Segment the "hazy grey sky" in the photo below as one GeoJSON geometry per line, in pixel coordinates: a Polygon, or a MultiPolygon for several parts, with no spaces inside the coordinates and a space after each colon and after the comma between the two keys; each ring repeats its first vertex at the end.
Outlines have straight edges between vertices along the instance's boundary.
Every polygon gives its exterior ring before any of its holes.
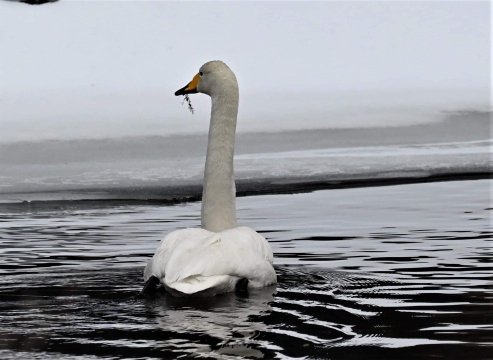
{"type": "Polygon", "coordinates": [[[34,139],[132,135],[165,135],[170,133],[206,131],[210,100],[204,95],[191,97],[197,112],[193,117],[172,93],[188,82],[205,61],[222,59],[236,72],[240,85],[241,101],[239,131],[313,127],[370,126],[419,121],[419,109],[487,106],[489,101],[490,63],[490,2],[465,2],[208,2],[128,1],[64,1],[36,6],[0,1],[1,140],[34,139]],[[377,111],[382,107],[387,108],[387,115],[372,117],[371,111],[377,111]],[[395,107],[409,107],[414,111],[397,115],[395,107]],[[370,116],[364,116],[362,109],[369,111],[370,116]]]}

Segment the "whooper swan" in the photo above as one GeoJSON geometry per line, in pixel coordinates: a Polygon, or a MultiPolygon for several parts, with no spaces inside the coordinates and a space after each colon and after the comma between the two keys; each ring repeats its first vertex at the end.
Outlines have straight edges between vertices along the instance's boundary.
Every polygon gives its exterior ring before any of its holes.
{"type": "Polygon", "coordinates": [[[277,283],[276,274],[272,265],[273,259],[272,249],[264,237],[248,227],[237,227],[236,214],[236,201],[233,163],[239,95],[237,80],[234,74],[227,65],[220,61],[212,61],[203,65],[190,83],[181,89],[175,92],[176,96],[202,92],[211,97],[212,106],[203,187],[203,194],[201,212],[201,228],[192,228],[174,231],[165,237],[159,245],[153,257],[148,263],[144,271],[144,293],[152,292],[161,282],[167,291],[176,296],[207,296],[234,291],[246,291],[250,288],[258,288],[277,283]]]}

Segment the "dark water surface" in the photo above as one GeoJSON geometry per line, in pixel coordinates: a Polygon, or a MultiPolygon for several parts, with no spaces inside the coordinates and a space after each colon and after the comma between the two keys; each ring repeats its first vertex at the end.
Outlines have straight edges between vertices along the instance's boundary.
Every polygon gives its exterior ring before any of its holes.
{"type": "Polygon", "coordinates": [[[199,225],[199,203],[159,206],[94,202],[70,202],[0,205],[0,358],[54,359],[65,358],[210,358],[233,359],[242,358],[413,359],[493,359],[493,227],[491,221],[491,180],[479,180],[322,191],[304,194],[257,196],[238,199],[238,223],[254,227],[272,243],[279,282],[277,286],[252,292],[247,298],[232,294],[200,299],[178,299],[162,293],[152,298],[139,298],[138,294],[143,284],[142,271],[161,237],[172,230],[199,225]]]}

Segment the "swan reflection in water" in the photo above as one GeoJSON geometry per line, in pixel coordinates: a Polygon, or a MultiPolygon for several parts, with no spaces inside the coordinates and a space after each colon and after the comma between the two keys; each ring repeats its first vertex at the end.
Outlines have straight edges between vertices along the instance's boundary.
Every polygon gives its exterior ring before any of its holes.
{"type": "Polygon", "coordinates": [[[274,350],[278,348],[266,341],[257,338],[258,333],[268,331],[268,325],[261,320],[272,311],[271,306],[277,289],[275,284],[264,288],[250,290],[248,295],[242,297],[232,293],[212,297],[192,298],[179,298],[162,291],[151,301],[147,301],[148,310],[154,314],[157,327],[164,332],[170,334],[170,338],[164,341],[165,347],[174,348],[179,352],[200,353],[214,353],[253,357],[264,357],[264,353],[257,348],[274,350]]]}

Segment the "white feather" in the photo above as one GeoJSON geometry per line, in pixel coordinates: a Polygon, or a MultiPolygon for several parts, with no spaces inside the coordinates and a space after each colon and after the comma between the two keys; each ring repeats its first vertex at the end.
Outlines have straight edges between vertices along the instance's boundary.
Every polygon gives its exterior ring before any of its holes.
{"type": "Polygon", "coordinates": [[[145,268],[144,277],[146,281],[152,275],[156,276],[166,287],[188,295],[200,292],[209,289],[209,294],[214,294],[233,291],[238,280],[246,277],[249,281],[249,287],[254,288],[262,287],[276,283],[276,275],[272,266],[273,256],[270,246],[264,237],[247,227],[239,227],[215,233],[206,230],[193,228],[175,231],[166,236],[161,242],[154,255],[145,268]]]}

